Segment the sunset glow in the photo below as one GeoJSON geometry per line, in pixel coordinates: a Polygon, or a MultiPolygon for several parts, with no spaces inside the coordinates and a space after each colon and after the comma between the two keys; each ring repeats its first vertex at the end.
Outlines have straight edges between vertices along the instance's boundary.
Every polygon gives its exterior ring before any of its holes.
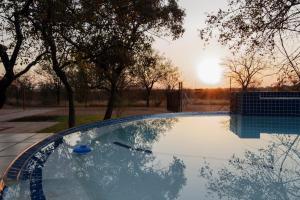
{"type": "Polygon", "coordinates": [[[223,74],[223,70],[221,66],[220,65],[220,61],[217,59],[208,58],[208,59],[203,60],[197,67],[198,77],[202,83],[209,85],[215,85],[219,84],[222,80],[223,74]]]}

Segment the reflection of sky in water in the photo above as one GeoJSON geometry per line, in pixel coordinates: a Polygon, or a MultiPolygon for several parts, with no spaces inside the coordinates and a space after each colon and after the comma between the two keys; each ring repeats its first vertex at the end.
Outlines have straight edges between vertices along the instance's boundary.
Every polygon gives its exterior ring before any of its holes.
{"type": "MultiPolygon", "coordinates": [[[[48,158],[42,169],[42,192],[46,199],[216,199],[220,196],[226,199],[273,199],[278,196],[282,199],[298,199],[300,182],[299,159],[300,159],[298,133],[298,118],[291,118],[287,120],[281,120],[280,118],[224,116],[196,116],[164,119],[151,119],[92,129],[84,134],[79,132],[64,137],[64,141],[48,158]],[[81,156],[72,154],[72,148],[79,144],[89,144],[93,150],[89,155],[81,156]],[[119,142],[134,148],[151,150],[154,154],[146,154],[142,152],[135,151],[113,144],[113,142],[119,142]]],[[[9,192],[4,199],[28,199],[32,198],[32,189],[37,187],[28,181],[9,187],[9,192]]]]}
{"type": "Polygon", "coordinates": [[[249,116],[233,115],[230,119],[230,130],[240,137],[241,138],[259,138],[261,137],[261,133],[270,134],[278,134],[276,133],[285,134],[300,135],[300,117],[280,117],[276,116],[272,117],[258,116],[249,116]]]}

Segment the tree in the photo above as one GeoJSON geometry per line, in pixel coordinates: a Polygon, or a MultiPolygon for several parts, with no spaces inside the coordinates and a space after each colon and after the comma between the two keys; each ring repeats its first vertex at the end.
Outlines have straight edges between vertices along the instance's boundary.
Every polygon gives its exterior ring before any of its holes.
{"type": "Polygon", "coordinates": [[[122,91],[132,86],[133,84],[133,78],[130,73],[129,69],[123,70],[119,73],[116,68],[111,66],[112,67],[104,68],[98,67],[94,64],[89,68],[85,68],[87,74],[88,72],[89,76],[89,88],[92,89],[96,89],[99,91],[104,91],[104,92],[108,97],[108,102],[114,103],[113,107],[116,107],[117,100],[120,100],[122,95],[122,91]]]}
{"type": "Polygon", "coordinates": [[[104,119],[110,119],[114,108],[117,94],[117,86],[124,72],[134,64],[134,56],[150,47],[153,41],[155,36],[171,36],[173,40],[181,36],[184,31],[182,26],[185,13],[178,5],[177,0],[153,0],[155,1],[143,0],[139,1],[127,0],[122,2],[110,0],[93,0],[91,1],[76,1],[77,6],[70,7],[66,10],[70,13],[65,14],[66,22],[61,28],[60,33],[67,41],[87,56],[103,72],[110,75],[110,94],[104,119]]]}
{"type": "Polygon", "coordinates": [[[153,88],[153,86],[167,76],[167,69],[165,64],[164,63],[164,58],[155,53],[151,50],[144,52],[138,56],[135,66],[131,72],[133,77],[134,75],[137,83],[137,84],[145,89],[146,105],[148,108],[150,105],[150,100],[151,92],[153,88]]]}
{"type": "Polygon", "coordinates": [[[64,19],[65,10],[70,2],[62,1],[35,1],[34,5],[31,7],[30,14],[27,19],[33,24],[34,28],[34,34],[42,40],[45,48],[49,51],[49,56],[48,60],[51,64],[52,68],[63,84],[67,94],[69,105],[69,118],[68,123],[69,127],[75,126],[75,117],[74,94],[73,89],[69,82],[65,71],[66,67],[72,64],[71,49],[63,38],[61,38],[57,32],[64,19]]]}
{"type": "MultiPolygon", "coordinates": [[[[33,98],[33,94],[37,84],[35,81],[31,81],[35,79],[35,75],[31,71],[27,73],[15,80],[16,90],[17,88],[17,94],[12,96],[16,97],[16,104],[19,105],[20,101],[18,100],[21,100],[23,109],[25,109],[25,105],[28,104],[29,106],[33,98]]],[[[8,93],[9,95],[9,92],[8,93]]]]}
{"type": "Polygon", "coordinates": [[[237,58],[228,58],[223,65],[227,68],[227,76],[232,79],[241,87],[242,91],[246,92],[247,91],[249,87],[253,87],[257,85],[260,82],[257,75],[261,75],[262,72],[267,69],[267,65],[262,61],[262,58],[260,58],[254,53],[251,55],[237,56],[237,58]]]}
{"type": "Polygon", "coordinates": [[[168,71],[166,75],[162,80],[161,83],[167,92],[175,90],[176,87],[178,87],[181,80],[181,76],[179,71],[177,67],[173,66],[172,62],[168,60],[168,61],[165,62],[165,65],[167,65],[168,71]]]}
{"type": "Polygon", "coordinates": [[[276,82],[273,85],[274,87],[278,89],[293,90],[299,90],[300,86],[300,80],[297,74],[295,74],[293,70],[290,70],[290,66],[285,63],[278,67],[280,68],[279,73],[278,73],[276,82]]]}
{"type": "Polygon", "coordinates": [[[251,0],[253,1],[243,0],[239,1],[235,0],[230,0],[228,3],[228,9],[224,10],[220,10],[216,13],[208,15],[207,22],[207,27],[200,30],[200,34],[201,38],[207,41],[212,37],[214,32],[218,32],[218,38],[221,43],[228,45],[231,49],[238,50],[245,47],[251,51],[256,48],[262,49],[278,58],[280,54],[284,57],[283,62],[289,65],[290,70],[300,78],[300,71],[298,67],[300,51],[298,41],[300,34],[300,14],[299,10],[300,4],[299,0],[251,0]]]}
{"type": "Polygon", "coordinates": [[[72,64],[74,65],[69,65],[65,70],[68,77],[70,83],[73,87],[75,92],[75,97],[76,101],[80,103],[84,103],[86,107],[87,105],[88,97],[90,93],[90,89],[91,84],[94,80],[95,74],[95,68],[94,64],[83,59],[81,55],[77,53],[78,54],[74,56],[74,60],[77,62],[72,64]]]}
{"type": "Polygon", "coordinates": [[[291,43],[291,41],[284,41],[282,34],[280,32],[279,37],[281,39],[279,39],[281,47],[280,52],[285,58],[280,64],[279,71],[279,75],[278,79],[283,78],[282,82],[283,81],[287,83],[287,84],[291,84],[293,86],[299,86],[300,80],[300,66],[299,68],[300,60],[300,51],[298,51],[298,48],[292,52],[290,54],[288,51],[290,46],[293,46],[289,43],[291,43]]]}
{"type": "Polygon", "coordinates": [[[75,83],[77,83],[78,84],[74,84],[75,90],[75,94],[76,98],[79,103],[84,103],[86,107],[87,105],[87,104],[89,93],[90,87],[89,89],[88,79],[89,79],[88,75],[84,69],[84,66],[80,66],[82,67],[79,67],[77,72],[75,75],[75,83]]]}
{"type": "Polygon", "coordinates": [[[38,77],[40,81],[39,85],[50,85],[53,87],[54,85],[54,89],[56,94],[56,103],[58,107],[60,105],[61,97],[61,82],[59,78],[53,70],[50,63],[46,60],[42,60],[38,68],[33,71],[40,77],[38,77]]]}
{"type": "Polygon", "coordinates": [[[40,41],[28,34],[28,30],[32,28],[30,24],[26,19],[29,13],[29,9],[33,2],[32,0],[21,1],[12,1],[8,0],[6,1],[1,1],[0,6],[0,34],[2,37],[0,44],[0,54],[1,62],[5,72],[0,81],[0,109],[2,108],[5,102],[6,98],[6,93],[9,86],[17,79],[29,71],[34,65],[38,64],[43,57],[46,53],[40,46],[40,41]]]}
{"type": "Polygon", "coordinates": [[[152,90],[155,84],[159,84],[167,89],[173,90],[177,85],[179,81],[179,76],[178,69],[172,65],[171,61],[170,61],[156,53],[152,50],[149,50],[137,56],[135,66],[131,70],[131,74],[135,80],[136,84],[141,87],[145,89],[146,105],[148,108],[150,105],[150,98],[152,90]]]}

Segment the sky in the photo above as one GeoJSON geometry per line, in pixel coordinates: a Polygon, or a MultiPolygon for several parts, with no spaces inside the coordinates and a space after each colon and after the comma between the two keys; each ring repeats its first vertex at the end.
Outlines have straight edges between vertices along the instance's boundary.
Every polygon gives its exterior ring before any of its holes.
{"type": "Polygon", "coordinates": [[[199,29],[205,27],[205,22],[207,14],[213,11],[216,11],[220,8],[225,8],[227,4],[227,0],[179,0],[179,5],[186,10],[186,16],[184,24],[185,32],[182,38],[174,41],[157,38],[154,44],[154,48],[165,55],[168,58],[178,67],[182,75],[185,87],[197,88],[202,87],[208,88],[213,87],[225,87],[229,85],[228,80],[223,79],[222,68],[219,64],[223,58],[229,55],[229,51],[224,47],[217,43],[217,41],[211,41],[209,45],[204,46],[204,42],[200,40],[199,29]],[[219,82],[218,79],[222,79],[219,82]]]}

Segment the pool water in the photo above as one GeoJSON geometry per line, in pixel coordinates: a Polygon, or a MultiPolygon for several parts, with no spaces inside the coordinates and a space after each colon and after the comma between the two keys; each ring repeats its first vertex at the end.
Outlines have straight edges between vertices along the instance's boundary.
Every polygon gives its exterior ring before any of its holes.
{"type": "Polygon", "coordinates": [[[89,130],[77,132],[64,136],[62,140],[50,143],[34,156],[23,170],[22,174],[28,178],[22,178],[17,182],[8,184],[3,196],[3,200],[14,199],[67,199],[142,200],[169,200],[178,199],[182,200],[217,199],[300,199],[300,118],[266,117],[249,117],[222,115],[196,115],[190,116],[173,115],[165,117],[153,117],[105,126],[92,126],[89,130]],[[93,150],[85,155],[74,154],[73,149],[83,144],[87,145],[93,150]]]}

